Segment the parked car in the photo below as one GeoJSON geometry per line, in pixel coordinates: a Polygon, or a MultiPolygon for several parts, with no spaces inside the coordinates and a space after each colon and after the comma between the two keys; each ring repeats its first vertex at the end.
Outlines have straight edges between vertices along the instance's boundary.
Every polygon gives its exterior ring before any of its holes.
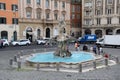
{"type": "Polygon", "coordinates": [[[9,43],[7,39],[0,39],[0,43],[1,47],[4,47],[9,46],[9,43]]]}
{"type": "Polygon", "coordinates": [[[16,46],[21,45],[19,46],[24,45],[30,45],[31,43],[29,39],[21,39],[23,40],[13,41],[10,43],[14,46],[16,46]]]}
{"type": "Polygon", "coordinates": [[[40,39],[36,40],[37,44],[40,45],[44,45],[46,42],[47,41],[43,39],[40,39]]]}

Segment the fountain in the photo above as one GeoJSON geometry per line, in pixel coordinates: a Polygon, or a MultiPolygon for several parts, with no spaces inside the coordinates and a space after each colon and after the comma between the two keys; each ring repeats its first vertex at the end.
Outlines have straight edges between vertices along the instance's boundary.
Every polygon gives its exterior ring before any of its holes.
{"type": "Polygon", "coordinates": [[[54,52],[54,56],[63,57],[70,57],[72,55],[68,48],[67,43],[69,38],[66,34],[64,29],[65,29],[66,24],[64,20],[62,19],[60,19],[59,24],[59,29],[60,27],[59,31],[59,35],[57,36],[57,40],[59,44],[58,43],[58,47],[57,50],[54,52]]]}
{"type": "Polygon", "coordinates": [[[59,35],[58,35],[53,39],[56,39],[57,43],[58,41],[58,46],[56,50],[53,52],[41,52],[45,54],[38,53],[33,57],[32,57],[28,60],[27,61],[35,63],[38,62],[42,63],[45,62],[45,63],[50,62],[69,62],[67,63],[72,62],[72,63],[76,62],[74,63],[78,62],[77,63],[86,61],[94,59],[94,56],[88,52],[78,51],[69,51],[68,46],[69,40],[72,38],[68,36],[65,31],[66,24],[64,20],[62,19],[60,19],[59,22],[59,35]]]}

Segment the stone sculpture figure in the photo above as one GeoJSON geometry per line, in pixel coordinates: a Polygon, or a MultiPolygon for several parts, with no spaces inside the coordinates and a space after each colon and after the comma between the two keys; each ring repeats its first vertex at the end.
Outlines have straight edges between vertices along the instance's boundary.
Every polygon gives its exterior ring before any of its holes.
{"type": "Polygon", "coordinates": [[[59,22],[59,35],[57,39],[58,43],[59,41],[58,47],[54,54],[55,56],[62,57],[70,57],[72,55],[68,48],[67,41],[68,37],[67,37],[65,32],[64,31],[66,24],[64,20],[62,19],[60,19],[59,22]]]}

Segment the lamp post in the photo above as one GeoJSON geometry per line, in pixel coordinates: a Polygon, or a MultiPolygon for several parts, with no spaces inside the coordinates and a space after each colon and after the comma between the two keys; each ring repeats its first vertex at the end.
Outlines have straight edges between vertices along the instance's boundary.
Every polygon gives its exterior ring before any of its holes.
{"type": "Polygon", "coordinates": [[[15,30],[13,34],[15,35],[13,35],[14,37],[13,36],[15,42],[17,39],[17,35],[16,24],[17,24],[16,13],[18,10],[19,9],[15,9],[14,12],[14,18],[15,16],[14,22],[15,26],[15,30]]]}

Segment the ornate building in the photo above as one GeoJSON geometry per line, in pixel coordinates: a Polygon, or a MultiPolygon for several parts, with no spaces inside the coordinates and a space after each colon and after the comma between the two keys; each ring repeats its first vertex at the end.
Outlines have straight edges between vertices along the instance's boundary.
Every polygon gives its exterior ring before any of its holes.
{"type": "Polygon", "coordinates": [[[8,39],[8,41],[14,40],[18,40],[16,39],[19,38],[19,33],[18,18],[18,10],[17,12],[18,8],[18,0],[11,0],[13,1],[7,0],[0,0],[0,38],[4,39],[8,39]]]}
{"type": "Polygon", "coordinates": [[[83,26],[82,32],[83,36],[85,34],[96,34],[98,38],[99,37],[102,37],[103,35],[107,35],[120,34],[120,0],[83,0],[82,3],[83,7],[82,8],[82,13],[83,11],[82,16],[83,14],[82,19],[82,28],[83,26]]]}
{"type": "Polygon", "coordinates": [[[20,16],[19,20],[20,30],[20,38],[26,38],[26,39],[30,38],[32,42],[33,41],[36,39],[41,38],[51,38],[58,35],[59,29],[58,23],[60,18],[62,17],[66,22],[66,25],[65,30],[68,35],[70,35],[70,16],[69,18],[70,14],[70,1],[68,0],[19,0],[19,12],[20,16]]]}

